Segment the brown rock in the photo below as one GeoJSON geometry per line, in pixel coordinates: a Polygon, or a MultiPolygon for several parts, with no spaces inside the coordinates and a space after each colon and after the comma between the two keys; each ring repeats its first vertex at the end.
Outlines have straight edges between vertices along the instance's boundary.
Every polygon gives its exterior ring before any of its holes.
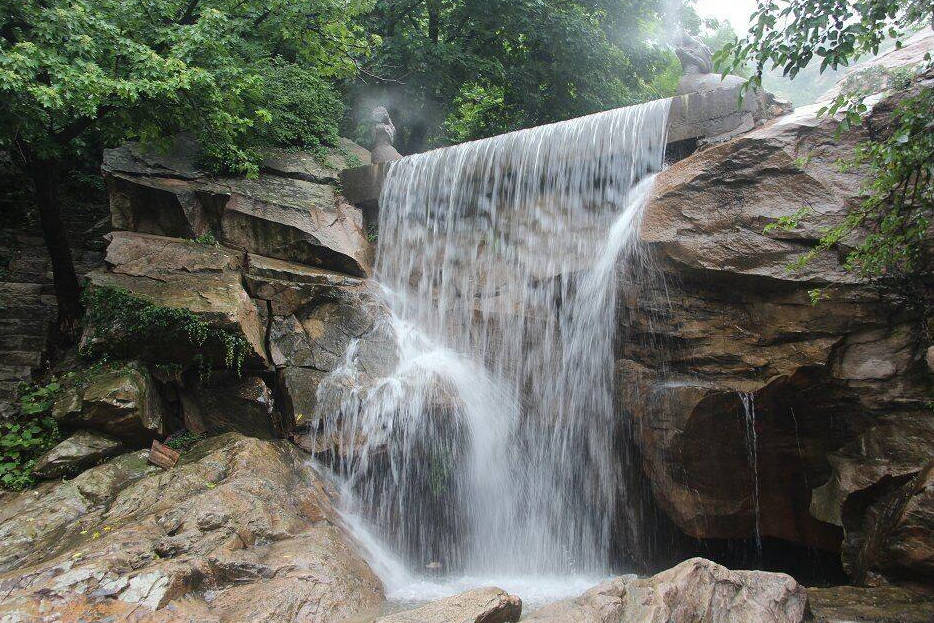
{"type": "Polygon", "coordinates": [[[413,610],[398,613],[377,619],[376,623],[503,623],[520,621],[522,603],[520,598],[495,587],[475,589],[422,606],[413,610]]]}
{"type": "Polygon", "coordinates": [[[331,623],[375,607],[383,600],[380,584],[337,526],[330,492],[296,449],[284,442],[272,443],[231,434],[203,441],[187,452],[172,471],[126,471],[122,482],[115,481],[110,462],[87,471],[74,481],[46,486],[38,497],[32,491],[11,497],[0,511],[0,616],[15,620],[50,620],[74,622],[112,615],[139,621],[294,621],[331,623]],[[93,502],[84,491],[95,481],[93,502]]]}
{"type": "Polygon", "coordinates": [[[620,273],[616,384],[620,409],[633,419],[634,440],[652,500],[684,534],[703,539],[750,539],[758,534],[836,553],[844,542],[841,515],[848,498],[886,477],[918,472],[934,450],[928,430],[931,416],[925,406],[934,387],[931,376],[918,373],[927,349],[916,322],[880,301],[876,292],[844,269],[837,254],[821,254],[797,271],[788,267],[813,248],[825,230],[841,222],[850,206],[858,202],[863,172],[835,166],[867,134],[863,127],[837,138],[834,119],[818,119],[812,108],[799,110],[730,141],[695,153],[659,174],[639,232],[652,274],[620,273]],[[747,418],[740,393],[753,397],[757,446],[753,466],[747,442],[747,418]],[[796,228],[765,231],[768,224],[801,212],[796,228]],[[892,439],[879,453],[868,443],[873,439],[892,439]],[[820,290],[820,304],[811,304],[811,290],[820,290]]]}
{"type": "Polygon", "coordinates": [[[537,623],[713,623],[724,621],[732,623],[803,623],[809,616],[807,591],[792,578],[784,574],[758,571],[732,571],[708,560],[694,558],[650,578],[620,577],[600,585],[576,598],[552,604],[534,612],[524,620],[537,623]]]}

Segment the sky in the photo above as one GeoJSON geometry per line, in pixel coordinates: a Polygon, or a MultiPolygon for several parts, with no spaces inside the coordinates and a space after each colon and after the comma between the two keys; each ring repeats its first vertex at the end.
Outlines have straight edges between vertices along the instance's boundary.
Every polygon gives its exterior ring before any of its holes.
{"type": "Polygon", "coordinates": [[[737,33],[741,35],[745,33],[747,29],[749,16],[755,9],[757,5],[756,0],[697,0],[695,6],[697,13],[703,17],[711,17],[729,20],[737,33]]]}

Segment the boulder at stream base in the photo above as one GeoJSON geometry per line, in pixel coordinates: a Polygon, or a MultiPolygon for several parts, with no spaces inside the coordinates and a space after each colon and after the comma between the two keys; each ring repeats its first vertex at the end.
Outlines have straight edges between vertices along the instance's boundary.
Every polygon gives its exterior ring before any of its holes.
{"type": "Polygon", "coordinates": [[[522,603],[520,598],[495,587],[488,587],[475,589],[425,605],[415,609],[390,615],[377,619],[374,623],[509,623],[518,621],[521,615],[522,603]]]}
{"type": "Polygon", "coordinates": [[[145,464],[145,451],[122,456],[85,472],[71,481],[43,484],[35,491],[0,496],[0,620],[7,622],[68,622],[110,620],[138,622],[218,622],[223,621],[332,623],[378,606],[384,600],[380,583],[337,524],[329,489],[307,464],[307,458],[288,443],[264,441],[230,433],[201,442],[184,454],[176,467],[166,471],[145,464]]]}
{"type": "Polygon", "coordinates": [[[623,576],[599,585],[579,597],[549,605],[531,614],[525,621],[537,623],[801,623],[808,620],[809,612],[807,591],[788,575],[758,571],[732,571],[708,560],[695,557],[650,578],[623,576]]]}

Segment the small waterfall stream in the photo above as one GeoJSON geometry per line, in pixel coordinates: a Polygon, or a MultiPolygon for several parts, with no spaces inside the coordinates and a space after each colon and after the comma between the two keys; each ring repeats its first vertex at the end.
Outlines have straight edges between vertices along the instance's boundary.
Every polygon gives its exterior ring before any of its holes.
{"type": "Polygon", "coordinates": [[[754,531],[756,553],[761,559],[762,551],[762,545],[760,521],[758,446],[756,423],[755,398],[753,393],[740,392],[740,396],[744,409],[745,443],[749,465],[752,472],[753,478],[754,531]]]}
{"type": "Polygon", "coordinates": [[[614,339],[617,272],[621,262],[641,266],[640,248],[634,242],[643,208],[664,155],[668,100],[608,112],[407,157],[391,165],[382,191],[375,282],[391,313],[386,318],[397,340],[398,364],[389,376],[373,379],[358,365],[354,342],[346,355],[346,363],[319,386],[320,434],[341,444],[333,465],[348,495],[347,517],[364,538],[391,595],[433,597],[429,584],[459,587],[488,583],[490,578],[539,578],[534,585],[557,596],[578,591],[610,572],[615,524],[627,515],[618,440],[622,423],[614,407],[614,339]]]}

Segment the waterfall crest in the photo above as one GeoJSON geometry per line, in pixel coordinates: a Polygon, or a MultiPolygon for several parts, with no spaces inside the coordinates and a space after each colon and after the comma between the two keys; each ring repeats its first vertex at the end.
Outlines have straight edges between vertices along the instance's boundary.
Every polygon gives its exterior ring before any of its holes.
{"type": "Polygon", "coordinates": [[[318,386],[319,437],[340,440],[333,464],[373,532],[414,570],[439,569],[441,573],[583,574],[608,572],[624,486],[616,448],[622,423],[614,408],[613,355],[617,269],[620,262],[640,265],[639,247],[634,242],[644,204],[664,157],[668,101],[662,100],[402,158],[390,165],[382,192],[375,280],[391,312],[385,319],[397,338],[398,363],[389,376],[365,379],[352,342],[343,366],[318,386]]]}

